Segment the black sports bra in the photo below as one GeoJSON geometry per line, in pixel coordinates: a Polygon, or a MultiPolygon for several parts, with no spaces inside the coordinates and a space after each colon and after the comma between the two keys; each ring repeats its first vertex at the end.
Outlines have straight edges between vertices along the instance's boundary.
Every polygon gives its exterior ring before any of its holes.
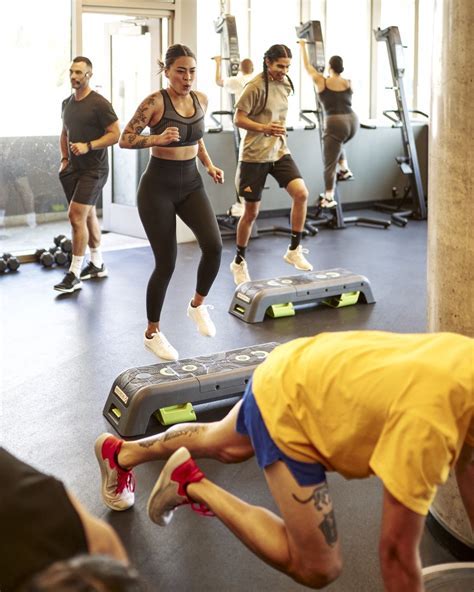
{"type": "Polygon", "coordinates": [[[150,134],[154,135],[158,135],[164,132],[168,127],[178,127],[181,141],[169,143],[166,147],[190,146],[195,145],[204,136],[204,112],[195,93],[191,91],[191,95],[194,106],[194,114],[189,117],[185,117],[179,114],[174,107],[168,93],[165,89],[160,89],[164,102],[164,112],[162,118],[152,127],[150,127],[150,134]]]}

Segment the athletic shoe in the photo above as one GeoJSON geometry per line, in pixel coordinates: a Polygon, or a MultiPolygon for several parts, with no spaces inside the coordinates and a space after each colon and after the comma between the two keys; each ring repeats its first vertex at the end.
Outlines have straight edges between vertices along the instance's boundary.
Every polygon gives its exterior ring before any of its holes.
{"type": "Polygon", "coordinates": [[[71,293],[82,288],[82,283],[80,279],[76,277],[73,272],[69,271],[65,275],[62,281],[54,286],[54,290],[64,293],[71,293]]]}
{"type": "Polygon", "coordinates": [[[352,180],[353,178],[353,173],[348,169],[346,170],[339,170],[337,173],[337,180],[340,181],[345,181],[352,180]]]}
{"type": "Polygon", "coordinates": [[[81,280],[87,280],[93,278],[102,278],[108,276],[108,272],[103,263],[101,267],[95,266],[92,262],[88,262],[88,263],[81,272],[80,277],[81,280]]]}
{"type": "Polygon", "coordinates": [[[177,350],[171,345],[162,332],[155,332],[151,338],[148,338],[145,333],[144,342],[145,347],[154,353],[154,354],[163,359],[173,361],[177,360],[179,356],[177,350]]]}
{"type": "Polygon", "coordinates": [[[287,262],[293,265],[296,269],[304,271],[312,271],[313,267],[311,263],[308,262],[304,255],[309,252],[308,249],[303,249],[300,244],[296,249],[292,250],[288,248],[283,258],[287,262]]]}
{"type": "Polygon", "coordinates": [[[185,447],[181,447],[173,453],[165,465],[150,495],[147,506],[148,516],[153,522],[161,526],[167,526],[171,521],[176,508],[183,505],[190,505],[193,510],[203,515],[210,516],[214,515],[204,504],[192,502],[187,495],[186,488],[189,484],[201,481],[205,476],[191,457],[190,453],[185,447]]]}
{"type": "Polygon", "coordinates": [[[213,309],[213,305],[207,305],[203,304],[197,307],[193,307],[190,302],[187,309],[187,316],[195,322],[197,326],[198,330],[200,334],[205,336],[214,337],[216,333],[216,328],[214,324],[209,315],[208,308],[213,309]]]}
{"type": "Polygon", "coordinates": [[[319,207],[324,208],[332,208],[336,206],[337,205],[337,201],[333,198],[329,198],[325,196],[322,192],[319,196],[319,207]]]}
{"type": "Polygon", "coordinates": [[[245,208],[244,204],[240,203],[241,202],[237,202],[233,204],[229,210],[229,215],[240,218],[244,214],[245,208]]]}
{"type": "Polygon", "coordinates": [[[120,511],[126,510],[134,505],[135,479],[132,470],[126,470],[120,467],[117,462],[117,458],[123,443],[123,441],[108,433],[105,433],[98,437],[95,443],[95,454],[98,461],[101,472],[102,481],[101,490],[103,500],[106,506],[113,510],[120,511]]]}
{"type": "Polygon", "coordinates": [[[251,279],[248,271],[248,267],[246,262],[243,258],[240,263],[236,263],[234,259],[230,265],[230,269],[233,275],[234,281],[237,286],[242,283],[251,281],[251,279]]]}

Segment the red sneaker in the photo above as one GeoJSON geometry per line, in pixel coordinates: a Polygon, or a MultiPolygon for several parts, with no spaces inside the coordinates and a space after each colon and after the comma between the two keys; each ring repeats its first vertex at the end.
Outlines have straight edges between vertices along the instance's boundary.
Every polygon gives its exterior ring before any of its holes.
{"type": "Polygon", "coordinates": [[[123,441],[110,434],[106,433],[98,437],[95,443],[95,453],[100,467],[102,480],[101,491],[103,500],[106,506],[113,510],[120,511],[126,510],[134,505],[134,501],[135,479],[132,471],[124,469],[118,465],[116,460],[122,446],[123,441]]]}
{"type": "Polygon", "coordinates": [[[183,505],[190,505],[193,510],[202,515],[209,516],[215,515],[203,504],[194,502],[187,496],[186,489],[187,485],[201,481],[205,476],[192,458],[189,452],[184,446],[173,453],[166,463],[150,495],[147,506],[148,514],[151,520],[162,527],[169,524],[177,507],[183,505]]]}

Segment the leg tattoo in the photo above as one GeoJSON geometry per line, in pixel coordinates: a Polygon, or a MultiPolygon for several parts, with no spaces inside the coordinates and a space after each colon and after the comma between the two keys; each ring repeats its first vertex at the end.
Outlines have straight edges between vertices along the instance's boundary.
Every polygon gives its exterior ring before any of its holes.
{"type": "Polygon", "coordinates": [[[328,545],[333,546],[337,543],[337,532],[334,512],[332,508],[332,502],[329,493],[328,487],[326,483],[317,486],[312,493],[307,499],[301,499],[293,493],[292,496],[299,504],[306,504],[313,501],[315,509],[323,514],[323,519],[319,525],[319,527],[323,534],[328,545]]]}

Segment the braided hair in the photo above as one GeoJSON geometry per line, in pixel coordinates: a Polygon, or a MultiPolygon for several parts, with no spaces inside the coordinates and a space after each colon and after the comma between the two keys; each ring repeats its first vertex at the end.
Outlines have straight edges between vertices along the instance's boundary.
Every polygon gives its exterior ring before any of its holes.
{"type": "Polygon", "coordinates": [[[184,45],[180,44],[174,44],[169,47],[166,53],[164,62],[159,60],[158,59],[158,64],[160,69],[158,73],[162,72],[166,69],[170,68],[173,63],[180,57],[187,56],[192,58],[196,61],[196,57],[190,48],[184,45]]]}
{"type": "MultiPolygon", "coordinates": [[[[257,114],[262,113],[266,106],[268,97],[268,87],[269,83],[268,74],[268,70],[266,61],[267,59],[272,63],[280,58],[292,58],[292,53],[290,49],[285,45],[281,44],[276,44],[272,46],[265,52],[263,62],[263,76],[265,84],[265,97],[263,106],[257,114]]],[[[293,82],[287,74],[286,76],[291,87],[292,92],[295,92],[293,82]]]]}

